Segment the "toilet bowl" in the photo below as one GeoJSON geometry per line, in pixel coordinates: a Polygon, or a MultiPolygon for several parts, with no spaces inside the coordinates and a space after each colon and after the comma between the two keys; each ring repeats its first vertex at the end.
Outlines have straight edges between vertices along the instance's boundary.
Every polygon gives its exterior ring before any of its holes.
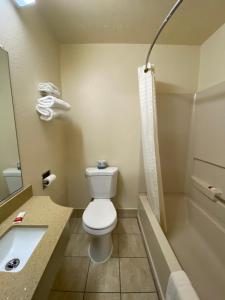
{"type": "Polygon", "coordinates": [[[89,246],[89,255],[93,261],[98,262],[104,262],[108,260],[112,254],[113,248],[111,233],[116,226],[117,222],[117,213],[110,199],[94,199],[88,206],[85,211],[83,215],[83,227],[85,231],[91,235],[91,242],[89,246]]]}
{"type": "Polygon", "coordinates": [[[115,196],[116,192],[116,188],[118,168],[108,168],[101,170],[94,168],[90,168],[86,169],[86,175],[88,179],[88,182],[90,193],[93,199],[88,205],[83,214],[82,219],[83,228],[91,237],[89,248],[89,255],[91,259],[95,262],[102,263],[108,260],[111,256],[113,249],[112,237],[111,234],[116,226],[117,222],[117,213],[115,208],[111,200],[111,198],[115,196]]]}

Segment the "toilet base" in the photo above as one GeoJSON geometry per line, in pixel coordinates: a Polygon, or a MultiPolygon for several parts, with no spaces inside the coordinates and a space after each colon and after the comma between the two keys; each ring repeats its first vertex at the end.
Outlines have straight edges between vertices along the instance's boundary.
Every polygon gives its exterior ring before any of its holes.
{"type": "Polygon", "coordinates": [[[103,263],[105,262],[111,257],[113,250],[112,236],[111,233],[100,236],[91,236],[91,240],[89,246],[89,255],[92,261],[96,263],[103,263]]]}

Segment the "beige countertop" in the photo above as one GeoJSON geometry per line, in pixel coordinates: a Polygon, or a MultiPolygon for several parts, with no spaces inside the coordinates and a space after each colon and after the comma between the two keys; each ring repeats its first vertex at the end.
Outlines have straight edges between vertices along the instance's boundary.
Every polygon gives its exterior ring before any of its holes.
{"type": "Polygon", "coordinates": [[[27,300],[32,298],[48,263],[61,236],[71,216],[73,209],[71,208],[60,206],[53,202],[49,196],[33,196],[8,217],[0,224],[0,238],[13,226],[13,221],[19,212],[23,211],[27,212],[22,223],[15,226],[47,226],[48,228],[45,234],[25,266],[20,272],[13,273],[7,272],[0,272],[0,300],[27,300]]]}

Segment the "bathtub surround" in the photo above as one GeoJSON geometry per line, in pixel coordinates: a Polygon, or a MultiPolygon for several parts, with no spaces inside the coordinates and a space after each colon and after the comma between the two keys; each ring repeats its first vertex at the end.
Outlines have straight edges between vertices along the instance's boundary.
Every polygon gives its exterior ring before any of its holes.
{"type": "MultiPolygon", "coordinates": [[[[75,208],[82,208],[86,206],[89,200],[84,174],[87,165],[95,166],[99,159],[106,159],[111,166],[119,166],[120,172],[118,180],[118,195],[113,201],[117,208],[137,208],[137,202],[139,190],[140,140],[140,121],[139,100],[137,78],[137,67],[143,64],[143,58],[147,50],[148,45],[98,44],[80,44],[75,45],[61,45],[61,76],[63,97],[71,101],[72,109],[69,113],[70,119],[67,129],[67,144],[68,154],[67,158],[68,180],[68,203],[75,208]]],[[[179,46],[157,45],[153,52],[152,61],[156,68],[157,90],[164,94],[177,93],[177,99],[182,98],[184,94],[192,93],[196,90],[199,59],[199,46],[179,46]]]]}
{"type": "Polygon", "coordinates": [[[32,184],[34,195],[51,195],[52,199],[59,203],[66,204],[65,162],[64,131],[64,124],[57,120],[52,124],[44,124],[39,119],[34,109],[35,102],[38,96],[37,89],[38,83],[50,81],[60,87],[59,49],[59,45],[52,34],[49,31],[43,19],[42,19],[35,6],[19,9],[14,5],[13,1],[2,0],[0,14],[0,42],[9,53],[9,58],[13,93],[20,154],[23,174],[24,185],[32,184]],[[57,184],[45,191],[42,190],[41,173],[49,169],[57,175],[57,184]]]}
{"type": "Polygon", "coordinates": [[[224,130],[225,126],[224,119],[225,105],[224,107],[225,91],[224,54],[225,26],[223,25],[200,46],[200,59],[197,92],[194,103],[192,93],[184,95],[181,102],[178,95],[159,95],[158,99],[159,125],[159,135],[164,186],[167,217],[167,237],[182,266],[187,273],[200,298],[207,300],[214,299],[223,300],[225,291],[224,286],[225,269],[224,265],[225,259],[223,251],[225,206],[219,202],[213,202],[192,185],[194,184],[189,180],[191,174],[225,192],[224,180],[225,171],[224,151],[225,147],[224,140],[224,130]],[[189,156],[188,163],[183,158],[189,156]],[[190,147],[189,152],[186,145],[190,143],[190,147]]]}
{"type": "Polygon", "coordinates": [[[190,133],[191,121],[194,96],[193,94],[178,94],[174,93],[170,94],[165,94],[159,93],[157,97],[158,125],[159,133],[159,144],[161,164],[162,169],[163,187],[164,193],[183,193],[188,180],[186,172],[188,161],[188,153],[189,155],[187,144],[189,139],[190,133]]]}

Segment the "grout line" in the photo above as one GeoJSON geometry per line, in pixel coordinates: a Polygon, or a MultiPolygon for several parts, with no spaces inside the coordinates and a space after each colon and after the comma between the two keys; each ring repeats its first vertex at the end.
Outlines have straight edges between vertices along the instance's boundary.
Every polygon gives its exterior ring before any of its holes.
{"type": "Polygon", "coordinates": [[[143,292],[145,291],[139,292],[135,292],[131,291],[133,292],[129,292],[125,291],[127,292],[123,292],[120,294],[156,294],[157,296],[157,292],[155,291],[143,292]]]}
{"type": "Polygon", "coordinates": [[[132,292],[125,291],[120,293],[121,292],[106,292],[108,291],[102,292],[86,292],[82,291],[66,290],[62,290],[52,289],[51,291],[55,292],[68,293],[74,293],[91,294],[156,294],[157,296],[157,292],[155,291],[150,291],[146,292],[144,291],[140,292],[136,292],[132,291],[132,292]]]}
{"type": "MultiPolygon", "coordinates": [[[[146,258],[146,259],[148,258],[147,255],[145,256],[112,256],[108,259],[113,258],[146,258]]],[[[77,256],[73,255],[68,255],[70,256],[64,256],[65,258],[72,257],[76,258],[74,257],[79,258],[77,257],[84,258],[89,258],[89,256],[81,256],[75,255],[77,256]]]]}
{"type": "Polygon", "coordinates": [[[91,259],[89,259],[89,263],[88,268],[86,279],[84,290],[83,300],[84,300],[84,296],[86,291],[88,279],[89,272],[91,263],[91,259]]]}
{"type": "Polygon", "coordinates": [[[120,262],[120,258],[118,258],[119,268],[119,281],[120,291],[120,295],[121,293],[121,273],[120,262]]]}
{"type": "Polygon", "coordinates": [[[119,256],[120,252],[120,237],[118,233],[118,255],[119,269],[119,278],[120,292],[120,300],[121,300],[122,296],[121,295],[121,275],[120,260],[120,254],[119,256]]]}

